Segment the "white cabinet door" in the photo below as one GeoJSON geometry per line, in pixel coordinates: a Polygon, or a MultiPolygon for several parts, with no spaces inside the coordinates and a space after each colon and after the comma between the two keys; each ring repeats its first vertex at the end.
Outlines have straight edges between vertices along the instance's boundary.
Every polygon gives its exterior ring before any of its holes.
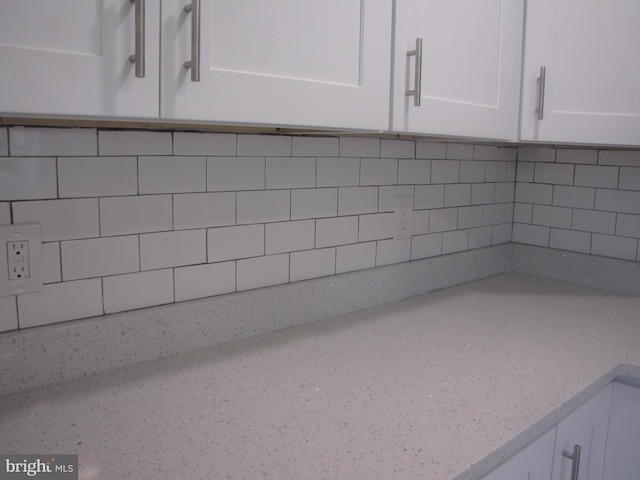
{"type": "Polygon", "coordinates": [[[159,84],[159,1],[146,1],[146,78],[135,78],[133,65],[127,60],[134,52],[135,22],[134,8],[130,0],[0,0],[0,113],[7,115],[64,115],[100,117],[157,117],[159,112],[158,104],[159,84]]]}
{"type": "Polygon", "coordinates": [[[640,41],[640,3],[636,0],[537,0],[528,2],[523,75],[523,90],[521,118],[521,139],[559,142],[640,145],[640,57],[637,52],[640,41]],[[541,67],[546,67],[543,117],[540,121],[536,112],[539,95],[538,79],[541,67]]]}
{"type": "Polygon", "coordinates": [[[610,384],[557,425],[557,432],[553,463],[552,480],[567,480],[571,479],[572,460],[563,456],[563,451],[573,453],[575,445],[579,445],[581,449],[579,472],[579,480],[602,480],[605,449],[607,437],[607,430],[612,391],[612,385],[610,384]]]}
{"type": "Polygon", "coordinates": [[[388,108],[390,72],[391,0],[209,0],[201,2],[200,51],[200,82],[192,82],[189,71],[182,66],[191,56],[192,14],[184,12],[185,0],[164,0],[162,6],[163,22],[161,117],[171,119],[222,122],[366,129],[386,129],[388,125],[388,108]]]}
{"type": "Polygon", "coordinates": [[[395,131],[515,140],[517,136],[519,102],[524,0],[397,0],[396,5],[394,56],[394,79],[391,129],[395,131]],[[415,89],[415,56],[408,57],[407,52],[416,49],[416,37],[423,40],[421,95],[421,106],[414,106],[414,96],[406,96],[405,91],[415,89]]]}
{"type": "Polygon", "coordinates": [[[523,450],[512,457],[495,470],[481,480],[549,480],[551,476],[552,462],[555,437],[555,427],[523,450]]]}
{"type": "Polygon", "coordinates": [[[605,460],[603,480],[637,480],[640,476],[640,389],[619,383],[614,383],[605,460]]]}

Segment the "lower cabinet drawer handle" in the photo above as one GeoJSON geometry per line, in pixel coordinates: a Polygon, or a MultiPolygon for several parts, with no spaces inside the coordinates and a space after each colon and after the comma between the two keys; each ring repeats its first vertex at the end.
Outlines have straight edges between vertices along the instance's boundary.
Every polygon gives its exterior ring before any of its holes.
{"type": "Polygon", "coordinates": [[[580,445],[575,445],[572,453],[566,451],[566,450],[562,452],[562,456],[572,460],[571,480],[578,480],[579,470],[580,461],[581,449],[580,445]]]}

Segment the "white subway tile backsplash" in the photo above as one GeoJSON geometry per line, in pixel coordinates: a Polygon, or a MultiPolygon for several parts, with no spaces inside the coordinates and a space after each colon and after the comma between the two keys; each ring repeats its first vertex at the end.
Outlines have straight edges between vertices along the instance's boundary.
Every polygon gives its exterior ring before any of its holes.
{"type": "Polygon", "coordinates": [[[444,206],[447,207],[471,205],[471,184],[449,184],[445,186],[444,206]]]}
{"type": "Polygon", "coordinates": [[[10,204],[7,202],[0,202],[0,225],[6,225],[11,223],[11,213],[10,204]]]}
{"type": "Polygon", "coordinates": [[[237,261],[237,291],[241,291],[258,288],[287,283],[289,282],[289,254],[279,254],[259,257],[241,260],[237,261]]]}
{"type": "Polygon", "coordinates": [[[142,156],[138,158],[139,178],[139,194],[151,194],[193,192],[203,192],[207,190],[206,157],[176,156],[142,156]]]}
{"type": "Polygon", "coordinates": [[[551,164],[539,163],[535,165],[534,181],[537,183],[559,184],[568,185],[573,185],[574,173],[574,165],[568,164],[551,164]]]}
{"type": "Polygon", "coordinates": [[[506,224],[492,225],[492,238],[491,245],[497,245],[512,242],[512,223],[504,223],[506,224]]]}
{"type": "Polygon", "coordinates": [[[62,157],[58,159],[58,174],[59,194],[60,198],[83,197],[95,197],[129,195],[136,195],[138,191],[138,174],[137,157],[62,157]]]}
{"type": "Polygon", "coordinates": [[[454,230],[457,228],[458,208],[445,208],[443,209],[435,209],[430,212],[429,227],[429,231],[430,233],[454,230]]]}
{"type": "Polygon", "coordinates": [[[338,188],[317,188],[315,189],[310,189],[292,190],[291,195],[291,220],[331,217],[336,216],[338,209],[338,188]]]}
{"type": "Polygon", "coordinates": [[[414,209],[418,210],[425,209],[442,208],[444,205],[444,185],[415,185],[414,204],[414,209]]]}
{"type": "Polygon", "coordinates": [[[45,128],[23,127],[9,127],[9,135],[10,155],[15,156],[94,156],[98,154],[96,129],[90,128],[45,128]]]}
{"type": "Polygon", "coordinates": [[[172,200],[172,195],[145,195],[141,196],[100,198],[100,230],[102,236],[110,236],[171,230],[173,225],[172,200]]]}
{"type": "Polygon", "coordinates": [[[495,192],[495,183],[485,183],[483,184],[472,184],[471,189],[471,204],[474,205],[488,204],[494,202],[495,192]]]}
{"type": "Polygon", "coordinates": [[[490,182],[507,182],[507,162],[490,161],[486,161],[485,164],[485,181],[490,182]]]}
{"type": "Polygon", "coordinates": [[[574,185],[579,186],[588,187],[617,188],[618,180],[619,168],[612,166],[602,166],[576,165],[575,170],[575,174],[574,185]]]}
{"type": "Polygon", "coordinates": [[[615,234],[616,214],[612,212],[605,212],[590,210],[574,209],[572,215],[572,229],[574,230],[607,234],[615,234]]]}
{"type": "Polygon", "coordinates": [[[519,147],[517,155],[518,162],[555,162],[556,153],[556,149],[543,147],[519,147]]]}
{"type": "Polygon", "coordinates": [[[532,223],[533,208],[533,204],[521,203],[514,203],[514,222],[521,223],[532,223]]]}
{"type": "Polygon", "coordinates": [[[375,267],[376,255],[376,241],[347,245],[337,247],[336,256],[336,273],[343,273],[371,268],[375,267]]]}
{"type": "Polygon", "coordinates": [[[236,196],[235,192],[221,192],[219,193],[207,193],[179,194],[173,195],[173,206],[174,230],[234,225],[236,217],[236,196]]]}
{"type": "Polygon", "coordinates": [[[360,182],[360,158],[346,158],[340,157],[336,158],[324,157],[317,158],[317,172],[316,187],[323,187],[357,186],[360,182]]]}
{"type": "Polygon", "coordinates": [[[588,209],[593,209],[595,198],[595,189],[593,188],[576,187],[556,185],[555,184],[553,194],[553,205],[558,206],[570,207],[588,209]]]}
{"type": "Polygon", "coordinates": [[[446,159],[447,144],[438,142],[426,141],[416,141],[416,158],[421,159],[446,159]]]}
{"type": "Polygon", "coordinates": [[[381,140],[377,138],[353,137],[340,137],[339,143],[340,153],[340,157],[380,157],[381,140]]]}
{"type": "Polygon", "coordinates": [[[597,210],[624,213],[640,214],[640,192],[620,190],[597,189],[596,194],[595,209],[597,210]]]}
{"type": "Polygon", "coordinates": [[[618,188],[622,189],[631,190],[640,190],[640,168],[632,167],[621,167],[620,172],[619,183],[618,188]]]}
{"type": "Polygon", "coordinates": [[[463,207],[458,209],[457,228],[460,229],[465,229],[474,227],[478,227],[483,225],[483,208],[483,205],[463,207]]]}
{"type": "Polygon", "coordinates": [[[381,139],[381,145],[380,156],[388,158],[415,158],[415,153],[416,149],[415,145],[415,141],[407,140],[385,139],[381,139]]]}
{"type": "Polygon", "coordinates": [[[516,182],[534,182],[534,177],[535,163],[531,162],[524,162],[518,161],[517,164],[516,182]]]}
{"type": "Polygon", "coordinates": [[[485,225],[491,225],[509,222],[512,222],[512,205],[505,203],[503,204],[493,204],[483,205],[482,224],[485,225]]]}
{"type": "Polygon", "coordinates": [[[140,308],[171,303],[174,301],[173,269],[165,269],[106,277],[103,279],[104,307],[105,313],[113,313],[140,308]]]}
{"type": "Polygon", "coordinates": [[[174,272],[175,290],[175,300],[176,302],[230,293],[235,291],[236,281],[236,265],[234,261],[224,262],[175,268],[174,272]]]}
{"type": "Polygon", "coordinates": [[[395,211],[395,201],[396,197],[409,197],[412,201],[414,194],[414,189],[413,185],[405,185],[401,186],[379,186],[378,212],[384,212],[395,211]]]}
{"type": "MultiPolygon", "coordinates": [[[[469,249],[475,249],[480,248],[487,247],[492,245],[492,226],[484,226],[482,227],[471,228],[469,231],[469,249]]],[[[509,235],[510,237],[511,224],[508,224],[509,235]]]]}
{"type": "Polygon", "coordinates": [[[558,149],[556,155],[556,163],[583,164],[591,164],[595,165],[597,162],[598,154],[597,150],[583,149],[558,149]]]}
{"type": "Polygon", "coordinates": [[[411,238],[405,238],[407,239],[394,240],[396,239],[382,240],[377,242],[376,257],[376,266],[381,266],[411,261],[411,238]]]}
{"type": "Polygon", "coordinates": [[[460,161],[460,182],[467,183],[481,183],[485,181],[485,162],[478,160],[473,160],[469,161],[460,161]]]}
{"type": "Polygon", "coordinates": [[[549,247],[549,242],[550,228],[545,226],[531,225],[519,223],[513,223],[512,242],[541,246],[544,247],[549,247]]]}
{"type": "Polygon", "coordinates": [[[591,254],[617,258],[628,260],[635,260],[636,258],[638,243],[638,239],[606,235],[592,233],[591,254]]]}
{"type": "Polygon", "coordinates": [[[336,274],[336,248],[327,248],[321,249],[303,251],[291,253],[290,258],[290,276],[289,280],[291,282],[332,275],[336,274]]]}
{"type": "Polygon", "coordinates": [[[358,234],[359,220],[357,216],[352,216],[348,217],[344,217],[321,219],[316,220],[316,248],[321,248],[333,246],[349,244],[358,242],[358,234]]]}
{"type": "Polygon", "coordinates": [[[292,155],[294,156],[327,157],[337,157],[339,154],[339,139],[331,137],[292,137],[292,155]]]}
{"type": "Polygon", "coordinates": [[[428,184],[430,181],[430,172],[431,164],[429,160],[409,159],[400,159],[398,169],[398,184],[428,184]]]}
{"type": "Polygon", "coordinates": [[[4,297],[0,297],[0,332],[10,331],[18,329],[18,319],[16,303],[16,296],[6,296],[4,297]]]}
{"type": "Polygon", "coordinates": [[[150,270],[203,263],[207,263],[207,249],[206,230],[189,230],[140,234],[140,262],[142,270],[150,270]]]}
{"type": "Polygon", "coordinates": [[[515,199],[516,202],[551,205],[552,201],[553,186],[545,184],[518,183],[516,184],[515,199]]]}
{"type": "Polygon", "coordinates": [[[475,145],[473,148],[473,158],[477,160],[498,160],[498,150],[499,150],[497,146],[487,145],[475,145]]]}
{"type": "Polygon", "coordinates": [[[233,134],[205,133],[191,132],[173,132],[173,155],[216,156],[236,156],[237,135],[233,134]]]}
{"type": "Polygon", "coordinates": [[[436,233],[432,234],[412,236],[411,255],[411,259],[414,260],[442,255],[442,233],[436,233]]]}
{"type": "Polygon", "coordinates": [[[67,241],[61,243],[62,277],[64,281],[74,280],[135,272],[140,270],[139,244],[138,235],[67,241]]]}
{"type": "Polygon", "coordinates": [[[589,253],[591,245],[591,234],[586,232],[563,229],[552,228],[550,232],[550,240],[549,247],[557,249],[566,250],[584,253],[589,253]]]}
{"type": "Polygon", "coordinates": [[[516,162],[518,159],[518,149],[511,147],[499,147],[497,151],[497,155],[496,159],[499,161],[516,162]]]}
{"type": "Polygon", "coordinates": [[[267,255],[272,254],[313,249],[315,241],[315,220],[301,220],[297,221],[276,223],[270,223],[266,225],[265,238],[265,252],[267,255]]]}
{"type": "Polygon", "coordinates": [[[507,182],[515,182],[516,178],[517,166],[517,162],[507,162],[507,182]]]}
{"type": "Polygon", "coordinates": [[[237,156],[257,156],[261,157],[272,156],[290,156],[292,151],[292,140],[290,136],[264,135],[238,135],[237,140],[237,156]]]}
{"type": "Polygon", "coordinates": [[[362,242],[374,240],[378,240],[392,238],[394,234],[394,213],[378,213],[380,214],[361,215],[359,218],[359,226],[358,241],[362,242]]]}
{"type": "Polygon", "coordinates": [[[20,202],[13,203],[13,223],[27,223],[36,222],[41,224],[42,232],[42,241],[45,242],[96,237],[100,236],[99,224],[98,199],[74,199],[20,202]]]}
{"type": "Polygon", "coordinates": [[[57,189],[56,158],[0,158],[0,200],[23,200],[57,198],[57,189]]]}
{"type": "Polygon", "coordinates": [[[245,191],[237,193],[237,224],[244,224],[285,221],[290,219],[290,199],[291,195],[289,190],[271,190],[269,191],[245,191]]]}
{"type": "Polygon", "coordinates": [[[636,150],[600,150],[598,156],[598,165],[611,165],[635,167],[640,166],[640,151],[636,150]]]}
{"type": "Polygon", "coordinates": [[[458,252],[468,250],[469,240],[469,230],[456,230],[454,231],[443,232],[442,245],[442,255],[446,254],[458,252]]]}
{"type": "Polygon", "coordinates": [[[514,202],[515,198],[515,187],[514,183],[508,182],[501,183],[495,183],[495,189],[494,202],[499,203],[514,202]]]}
{"type": "Polygon", "coordinates": [[[619,236],[640,238],[640,215],[618,214],[616,223],[615,234],[619,236]]]}
{"type": "Polygon", "coordinates": [[[398,161],[397,159],[384,158],[362,158],[360,166],[360,185],[391,185],[397,183],[398,161]]]}
{"type": "Polygon", "coordinates": [[[265,229],[264,225],[245,225],[247,226],[225,227],[216,228],[207,230],[207,241],[208,263],[252,257],[264,255],[265,251],[265,229]]]}
{"type": "Polygon", "coordinates": [[[101,278],[82,280],[44,285],[43,291],[17,296],[20,328],[25,328],[103,315],[102,290],[101,278]]]}
{"type": "MultiPolygon", "coordinates": [[[[172,132],[132,131],[117,131],[98,131],[98,143],[99,155],[104,156],[153,155],[172,155],[173,151],[172,138],[172,132]]],[[[92,155],[90,152],[83,155],[92,155]]]]}
{"type": "Polygon", "coordinates": [[[550,226],[553,227],[571,229],[571,221],[572,211],[570,208],[541,205],[533,205],[533,214],[532,223],[536,225],[550,226]]]}
{"type": "Polygon", "coordinates": [[[474,146],[469,144],[463,144],[451,143],[447,144],[446,157],[448,159],[465,160],[469,160],[474,158],[474,146]]]}
{"type": "Polygon", "coordinates": [[[349,215],[353,215],[369,213],[376,213],[378,208],[378,187],[343,187],[338,189],[338,215],[342,216],[349,215]]]}
{"type": "Polygon", "coordinates": [[[260,190],[265,188],[265,157],[214,157],[207,159],[207,191],[214,191],[260,190]]]}
{"type": "Polygon", "coordinates": [[[459,181],[460,167],[460,162],[456,160],[433,160],[431,163],[431,181],[433,184],[448,183],[456,183],[459,181]]]}
{"type": "Polygon", "coordinates": [[[42,243],[42,259],[43,279],[43,283],[54,283],[62,281],[61,262],[60,243],[58,242],[42,243]]]}
{"type": "Polygon", "coordinates": [[[311,188],[315,187],[316,181],[316,158],[312,157],[268,157],[266,160],[266,189],[273,189],[300,188],[311,188]]]}
{"type": "Polygon", "coordinates": [[[8,143],[8,131],[6,127],[0,127],[0,157],[7,156],[8,156],[9,152],[8,143]]]}
{"type": "Polygon", "coordinates": [[[413,210],[413,235],[422,235],[428,233],[430,210],[413,210]]]}

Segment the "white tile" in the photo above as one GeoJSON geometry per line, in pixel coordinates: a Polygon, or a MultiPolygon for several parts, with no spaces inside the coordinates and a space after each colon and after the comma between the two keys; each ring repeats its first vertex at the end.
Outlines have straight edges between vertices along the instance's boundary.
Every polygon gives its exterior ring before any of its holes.
{"type": "Polygon", "coordinates": [[[629,190],[640,190],[640,168],[622,167],[621,166],[620,171],[619,188],[629,190]]]}
{"type": "Polygon", "coordinates": [[[371,268],[375,267],[376,255],[376,242],[362,243],[337,247],[336,260],[336,273],[343,273],[371,268]]]}
{"type": "Polygon", "coordinates": [[[292,149],[292,140],[290,136],[266,135],[238,135],[237,142],[237,156],[290,156],[292,149]]]}
{"type": "Polygon", "coordinates": [[[499,147],[497,153],[497,160],[502,161],[513,162],[517,162],[518,158],[518,149],[510,147],[499,147]]]}
{"type": "Polygon", "coordinates": [[[43,279],[43,283],[54,283],[62,281],[61,265],[60,242],[51,242],[42,244],[42,257],[43,279]]]}
{"type": "Polygon", "coordinates": [[[638,244],[638,240],[634,238],[621,237],[592,233],[591,254],[628,260],[635,260],[636,258],[638,244]]]}
{"type": "Polygon", "coordinates": [[[469,144],[461,144],[451,143],[447,145],[446,158],[449,159],[465,160],[469,160],[474,158],[474,146],[469,144]]]}
{"type": "Polygon", "coordinates": [[[594,149],[566,149],[562,148],[557,150],[556,157],[556,162],[560,163],[583,164],[597,164],[598,151],[594,149]]]}
{"type": "Polygon", "coordinates": [[[336,248],[324,248],[326,249],[311,250],[291,253],[290,260],[290,281],[292,282],[332,275],[336,273],[336,248]]]}
{"type": "Polygon", "coordinates": [[[619,167],[611,166],[602,166],[576,165],[575,170],[575,180],[574,184],[577,186],[610,188],[617,189],[618,183],[619,167]]]}
{"type": "Polygon", "coordinates": [[[206,230],[190,230],[144,234],[140,234],[140,262],[142,270],[149,270],[203,263],[207,263],[207,247],[206,230]]]}
{"type": "Polygon", "coordinates": [[[355,243],[358,241],[358,216],[346,217],[320,219],[316,220],[316,248],[320,248],[355,243]]]}
{"type": "Polygon", "coordinates": [[[431,163],[429,160],[417,159],[400,159],[398,169],[398,184],[428,184],[430,181],[430,175],[431,163]]]}
{"type": "Polygon", "coordinates": [[[233,192],[223,192],[219,193],[205,193],[179,194],[173,195],[173,208],[174,226],[175,230],[234,225],[236,217],[236,194],[233,192]]]}
{"type": "Polygon", "coordinates": [[[640,165],[640,151],[634,150],[600,150],[598,156],[598,165],[608,165],[629,166],[631,167],[640,165]]]}
{"type": "Polygon", "coordinates": [[[413,225],[412,223],[413,230],[412,235],[418,235],[427,234],[429,225],[429,218],[430,214],[429,210],[413,210],[413,225]]]}
{"type": "Polygon", "coordinates": [[[172,156],[144,156],[139,158],[139,192],[142,194],[165,193],[194,192],[203,192],[207,190],[206,157],[172,156]]]}
{"type": "Polygon", "coordinates": [[[626,213],[640,214],[640,192],[620,190],[597,189],[595,207],[596,210],[626,213]]]}
{"type": "Polygon", "coordinates": [[[98,155],[96,129],[90,128],[43,128],[21,127],[11,127],[9,130],[10,152],[12,156],[92,156],[98,155]]]}
{"type": "Polygon", "coordinates": [[[292,222],[270,223],[266,225],[265,238],[265,252],[267,255],[272,254],[312,249],[314,248],[315,238],[315,220],[301,220],[292,222]]]}
{"type": "Polygon", "coordinates": [[[473,149],[473,158],[477,160],[498,160],[498,147],[490,145],[475,145],[473,149]]]}
{"type": "Polygon", "coordinates": [[[512,238],[514,243],[520,243],[548,247],[549,243],[550,228],[543,226],[522,224],[520,223],[513,223],[513,233],[512,238]]]}
{"type": "Polygon", "coordinates": [[[548,226],[567,229],[571,228],[571,221],[572,211],[570,208],[539,205],[534,205],[533,210],[532,224],[539,225],[548,226]]]}
{"type": "Polygon", "coordinates": [[[472,160],[468,161],[460,161],[460,182],[467,183],[481,183],[485,181],[485,162],[477,160],[472,160]]]}
{"type": "Polygon", "coordinates": [[[469,250],[469,230],[457,230],[455,231],[449,231],[443,233],[442,244],[442,255],[446,254],[469,250]]]}
{"type": "Polygon", "coordinates": [[[445,143],[426,141],[416,141],[416,158],[425,159],[446,159],[447,144],[445,143]]]}
{"type": "Polygon", "coordinates": [[[207,159],[207,191],[224,191],[255,190],[264,189],[265,185],[265,161],[264,157],[215,157],[207,159]]]}
{"type": "Polygon", "coordinates": [[[415,158],[415,141],[409,140],[385,139],[381,139],[381,145],[380,156],[390,158],[415,158]]]}
{"type": "Polygon", "coordinates": [[[138,233],[153,232],[171,230],[173,221],[172,212],[172,195],[146,195],[143,196],[100,198],[100,226],[102,236],[124,235],[138,233]]]}
{"type": "Polygon", "coordinates": [[[590,250],[591,240],[591,234],[586,232],[582,232],[563,229],[552,228],[550,232],[550,239],[549,248],[579,252],[588,254],[590,250]]]}
{"type": "Polygon", "coordinates": [[[433,160],[431,163],[431,181],[433,184],[450,183],[458,183],[459,179],[460,165],[460,161],[454,160],[433,160]]]}
{"type": "Polygon", "coordinates": [[[572,229],[590,232],[608,234],[614,234],[616,221],[616,213],[610,212],[604,212],[589,210],[574,209],[572,215],[572,229]]]}
{"type": "Polygon", "coordinates": [[[99,226],[98,199],[67,199],[61,200],[18,202],[13,204],[13,223],[27,223],[36,222],[42,224],[42,242],[98,237],[100,233],[99,226]]]}
{"type": "Polygon", "coordinates": [[[57,198],[57,183],[56,162],[55,158],[48,158],[0,158],[0,200],[14,200],[57,198]]]}
{"type": "Polygon", "coordinates": [[[338,188],[317,188],[315,189],[310,189],[292,190],[291,195],[291,220],[313,218],[319,218],[336,216],[338,209],[338,188]]]}
{"type": "Polygon", "coordinates": [[[287,283],[289,282],[289,254],[280,254],[240,260],[237,263],[237,290],[241,291],[258,288],[287,283]]]}
{"type": "Polygon", "coordinates": [[[338,194],[338,215],[349,215],[369,213],[376,213],[378,206],[378,187],[344,187],[339,189],[338,194]]]}
{"type": "Polygon", "coordinates": [[[436,234],[420,235],[412,237],[411,256],[411,260],[414,260],[442,255],[442,233],[434,233],[436,234]]]}
{"type": "Polygon", "coordinates": [[[190,132],[173,132],[173,155],[219,156],[235,156],[236,150],[237,136],[233,134],[205,133],[190,132]]]}
{"type": "Polygon", "coordinates": [[[618,214],[616,224],[615,234],[619,236],[631,237],[640,238],[640,215],[618,214]]]}
{"type": "Polygon", "coordinates": [[[376,157],[380,155],[380,139],[376,138],[352,137],[340,137],[340,157],[376,157]]]}
{"type": "Polygon", "coordinates": [[[174,272],[175,290],[175,300],[176,302],[225,294],[235,291],[235,282],[236,266],[234,261],[218,263],[183,267],[176,268],[174,272]]]}
{"type": "Polygon", "coordinates": [[[7,225],[11,223],[11,218],[10,203],[6,202],[0,202],[0,225],[7,225]]]}
{"type": "Polygon", "coordinates": [[[339,155],[339,138],[335,137],[293,137],[292,142],[292,156],[335,157],[339,155]]]}
{"type": "Polygon", "coordinates": [[[207,233],[207,242],[208,262],[218,262],[228,260],[238,259],[264,255],[265,251],[265,230],[264,225],[246,225],[248,226],[224,227],[209,229],[207,233]]]}
{"type": "Polygon", "coordinates": [[[376,266],[381,266],[411,261],[411,238],[405,238],[407,239],[396,240],[392,239],[386,240],[377,241],[376,258],[376,266]]]}
{"type": "Polygon", "coordinates": [[[271,190],[269,191],[252,191],[238,192],[237,197],[237,224],[261,223],[285,221],[290,219],[290,190],[271,190]]]}
{"type": "Polygon", "coordinates": [[[449,184],[445,186],[444,206],[449,207],[469,205],[471,204],[471,184],[449,184]]]}
{"type": "Polygon", "coordinates": [[[566,164],[539,163],[535,165],[534,180],[537,183],[573,185],[574,173],[574,165],[566,164]]]}
{"type": "Polygon", "coordinates": [[[58,159],[58,178],[60,197],[95,197],[125,195],[134,195],[138,193],[138,173],[136,157],[63,157],[58,159]]]}
{"type": "Polygon", "coordinates": [[[454,230],[457,228],[457,222],[458,208],[446,208],[442,209],[430,210],[429,231],[430,233],[454,230]]]}
{"type": "Polygon", "coordinates": [[[380,214],[361,215],[359,218],[359,228],[358,241],[362,242],[374,240],[378,240],[392,238],[394,235],[394,213],[378,213],[380,214]]]}
{"type": "Polygon", "coordinates": [[[16,302],[16,296],[7,296],[5,297],[0,297],[0,332],[4,332],[18,329],[18,320],[16,302]]]}
{"type": "Polygon", "coordinates": [[[516,186],[515,198],[516,202],[540,204],[545,204],[550,205],[552,202],[552,196],[553,186],[544,184],[517,183],[516,186]]]}
{"type": "MultiPolygon", "coordinates": [[[[384,212],[395,211],[395,198],[399,196],[406,197],[411,197],[411,202],[413,201],[414,191],[414,185],[403,185],[401,186],[383,186],[379,187],[378,212],[384,212]]],[[[410,208],[414,208],[412,204],[410,208]]]]}
{"type": "MultiPolygon", "coordinates": [[[[471,228],[469,231],[469,243],[468,245],[469,249],[474,249],[486,247],[492,245],[492,226],[484,226],[483,227],[471,228]]],[[[511,229],[511,225],[508,225],[508,228],[511,229]]]]}
{"type": "Polygon", "coordinates": [[[515,183],[511,182],[505,182],[501,183],[495,183],[495,192],[494,201],[498,203],[510,202],[514,202],[515,196],[515,183]]]}
{"type": "Polygon", "coordinates": [[[444,206],[444,185],[415,185],[414,204],[414,209],[418,210],[423,209],[427,209],[440,208],[444,206]]]}
{"type": "Polygon", "coordinates": [[[65,281],[135,272],[140,270],[139,244],[137,235],[114,237],[80,240],[61,242],[62,274],[65,281]]]}
{"type": "Polygon", "coordinates": [[[555,162],[556,153],[556,149],[552,148],[538,147],[518,147],[518,162],[555,162]]]}
{"type": "Polygon", "coordinates": [[[397,183],[398,161],[397,159],[382,158],[362,158],[360,166],[360,185],[388,185],[397,183]]]}
{"type": "Polygon", "coordinates": [[[310,188],[315,187],[316,181],[316,159],[313,157],[268,157],[266,160],[266,189],[273,189],[302,188],[310,188]]]}
{"type": "Polygon", "coordinates": [[[531,162],[525,162],[517,161],[517,171],[516,178],[517,182],[533,182],[534,180],[535,163],[531,162]]]}
{"type": "Polygon", "coordinates": [[[106,314],[171,303],[174,301],[173,269],[165,269],[107,277],[103,279],[104,299],[104,308],[106,314]]]}
{"type": "Polygon", "coordinates": [[[462,229],[477,227],[483,225],[483,205],[474,206],[462,207],[458,209],[457,228],[462,229]]]}
{"type": "Polygon", "coordinates": [[[507,162],[507,182],[515,182],[516,180],[517,164],[517,162],[507,162]]]}
{"type": "Polygon", "coordinates": [[[360,179],[360,158],[345,158],[341,157],[335,158],[328,158],[322,157],[317,159],[317,172],[316,187],[323,187],[358,186],[360,179]]]}
{"type": "Polygon", "coordinates": [[[103,315],[103,311],[101,278],[92,279],[44,285],[43,291],[18,296],[19,328],[25,328],[103,315]]]}
{"type": "Polygon", "coordinates": [[[533,204],[518,203],[514,203],[514,221],[520,223],[532,223],[533,208],[533,204]]]}
{"type": "Polygon", "coordinates": [[[485,164],[485,182],[503,182],[507,181],[507,162],[491,161],[487,161],[485,164]]]}
{"type": "Polygon", "coordinates": [[[0,157],[4,156],[8,156],[9,152],[8,143],[8,131],[6,127],[0,127],[0,157]]]}
{"type": "Polygon", "coordinates": [[[102,130],[98,132],[98,139],[99,155],[104,156],[143,155],[173,155],[172,132],[132,131],[104,131],[102,130]]]}
{"type": "Polygon", "coordinates": [[[492,226],[492,238],[491,245],[497,245],[512,242],[512,232],[513,228],[511,223],[501,224],[492,226]]]}
{"type": "Polygon", "coordinates": [[[595,189],[593,188],[576,187],[556,185],[553,192],[553,205],[578,208],[591,209],[594,207],[595,197],[595,189]]]}
{"type": "Polygon", "coordinates": [[[471,189],[471,204],[474,205],[488,204],[494,202],[495,194],[495,183],[485,183],[483,184],[472,184],[471,189]]]}

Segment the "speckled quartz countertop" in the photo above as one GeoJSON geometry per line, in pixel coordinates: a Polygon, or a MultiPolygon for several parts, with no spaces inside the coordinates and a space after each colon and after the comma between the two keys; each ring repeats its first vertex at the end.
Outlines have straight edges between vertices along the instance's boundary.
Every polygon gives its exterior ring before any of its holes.
{"type": "Polygon", "coordinates": [[[4,453],[78,453],[81,479],[334,479],[476,479],[510,454],[530,442],[618,374],[639,375],[640,358],[640,298],[514,273],[506,274],[387,305],[194,352],[9,395],[0,399],[0,450],[4,453]]]}

